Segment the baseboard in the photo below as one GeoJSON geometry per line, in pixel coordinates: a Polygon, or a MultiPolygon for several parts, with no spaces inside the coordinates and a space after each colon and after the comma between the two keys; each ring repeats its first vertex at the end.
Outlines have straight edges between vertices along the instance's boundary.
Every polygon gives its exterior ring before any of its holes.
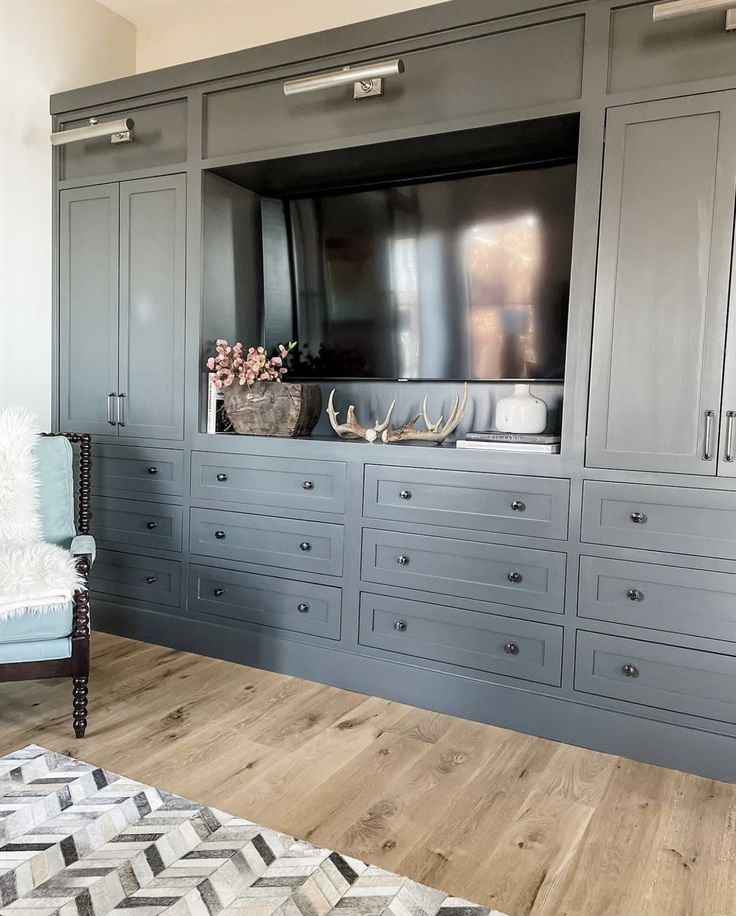
{"type": "Polygon", "coordinates": [[[94,622],[96,630],[243,664],[396,701],[545,738],[729,782],[736,782],[736,738],[690,727],[677,725],[525,690],[377,658],[212,623],[201,622],[146,609],[107,604],[95,600],[94,622]]]}

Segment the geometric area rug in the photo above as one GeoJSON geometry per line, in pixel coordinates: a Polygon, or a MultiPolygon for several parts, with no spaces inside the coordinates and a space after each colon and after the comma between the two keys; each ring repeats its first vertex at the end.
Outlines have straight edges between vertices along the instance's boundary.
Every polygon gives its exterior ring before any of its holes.
{"type": "Polygon", "coordinates": [[[164,913],[173,916],[381,916],[501,916],[479,906],[327,849],[322,849],[267,828],[32,744],[0,759],[0,913],[4,916],[157,916],[164,913]]]}

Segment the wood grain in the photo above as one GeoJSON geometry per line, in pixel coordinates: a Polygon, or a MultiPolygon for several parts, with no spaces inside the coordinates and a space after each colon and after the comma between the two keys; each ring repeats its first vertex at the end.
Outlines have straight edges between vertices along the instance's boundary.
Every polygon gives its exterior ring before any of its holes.
{"type": "Polygon", "coordinates": [[[243,666],[95,633],[88,737],[75,742],[69,725],[70,688],[67,680],[0,685],[0,754],[35,742],[347,853],[516,916],[736,916],[736,787],[243,666]]]}

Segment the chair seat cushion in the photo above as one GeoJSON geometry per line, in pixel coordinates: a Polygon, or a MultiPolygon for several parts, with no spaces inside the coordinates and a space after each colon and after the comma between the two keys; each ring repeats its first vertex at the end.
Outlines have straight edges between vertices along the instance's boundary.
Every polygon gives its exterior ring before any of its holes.
{"type": "Polygon", "coordinates": [[[71,657],[72,641],[70,637],[55,639],[46,639],[24,642],[0,643],[0,664],[32,662],[66,658],[71,657]]]}
{"type": "Polygon", "coordinates": [[[40,613],[34,610],[30,610],[4,618],[0,617],[0,650],[7,644],[26,643],[62,639],[70,636],[73,628],[73,606],[72,601],[46,612],[40,613]]]}

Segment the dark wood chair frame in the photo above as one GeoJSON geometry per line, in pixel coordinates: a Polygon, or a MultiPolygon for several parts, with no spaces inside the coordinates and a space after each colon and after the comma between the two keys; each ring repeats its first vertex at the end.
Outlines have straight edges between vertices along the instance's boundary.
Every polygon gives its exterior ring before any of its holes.
{"type": "MultiPolygon", "coordinates": [[[[0,664],[0,683],[26,680],[71,677],[73,684],[73,725],[76,738],[83,738],[87,727],[87,702],[90,661],[90,629],[89,598],[86,586],[92,562],[92,555],[80,555],[75,563],[85,583],[85,588],[76,591],[73,597],[73,627],[71,637],[72,648],[70,658],[0,664]]],[[[91,448],[91,436],[87,434],[65,433],[48,433],[44,436],[64,436],[73,444],[79,444],[78,479],[78,515],[77,534],[84,535],[90,534],[91,448]]]]}

